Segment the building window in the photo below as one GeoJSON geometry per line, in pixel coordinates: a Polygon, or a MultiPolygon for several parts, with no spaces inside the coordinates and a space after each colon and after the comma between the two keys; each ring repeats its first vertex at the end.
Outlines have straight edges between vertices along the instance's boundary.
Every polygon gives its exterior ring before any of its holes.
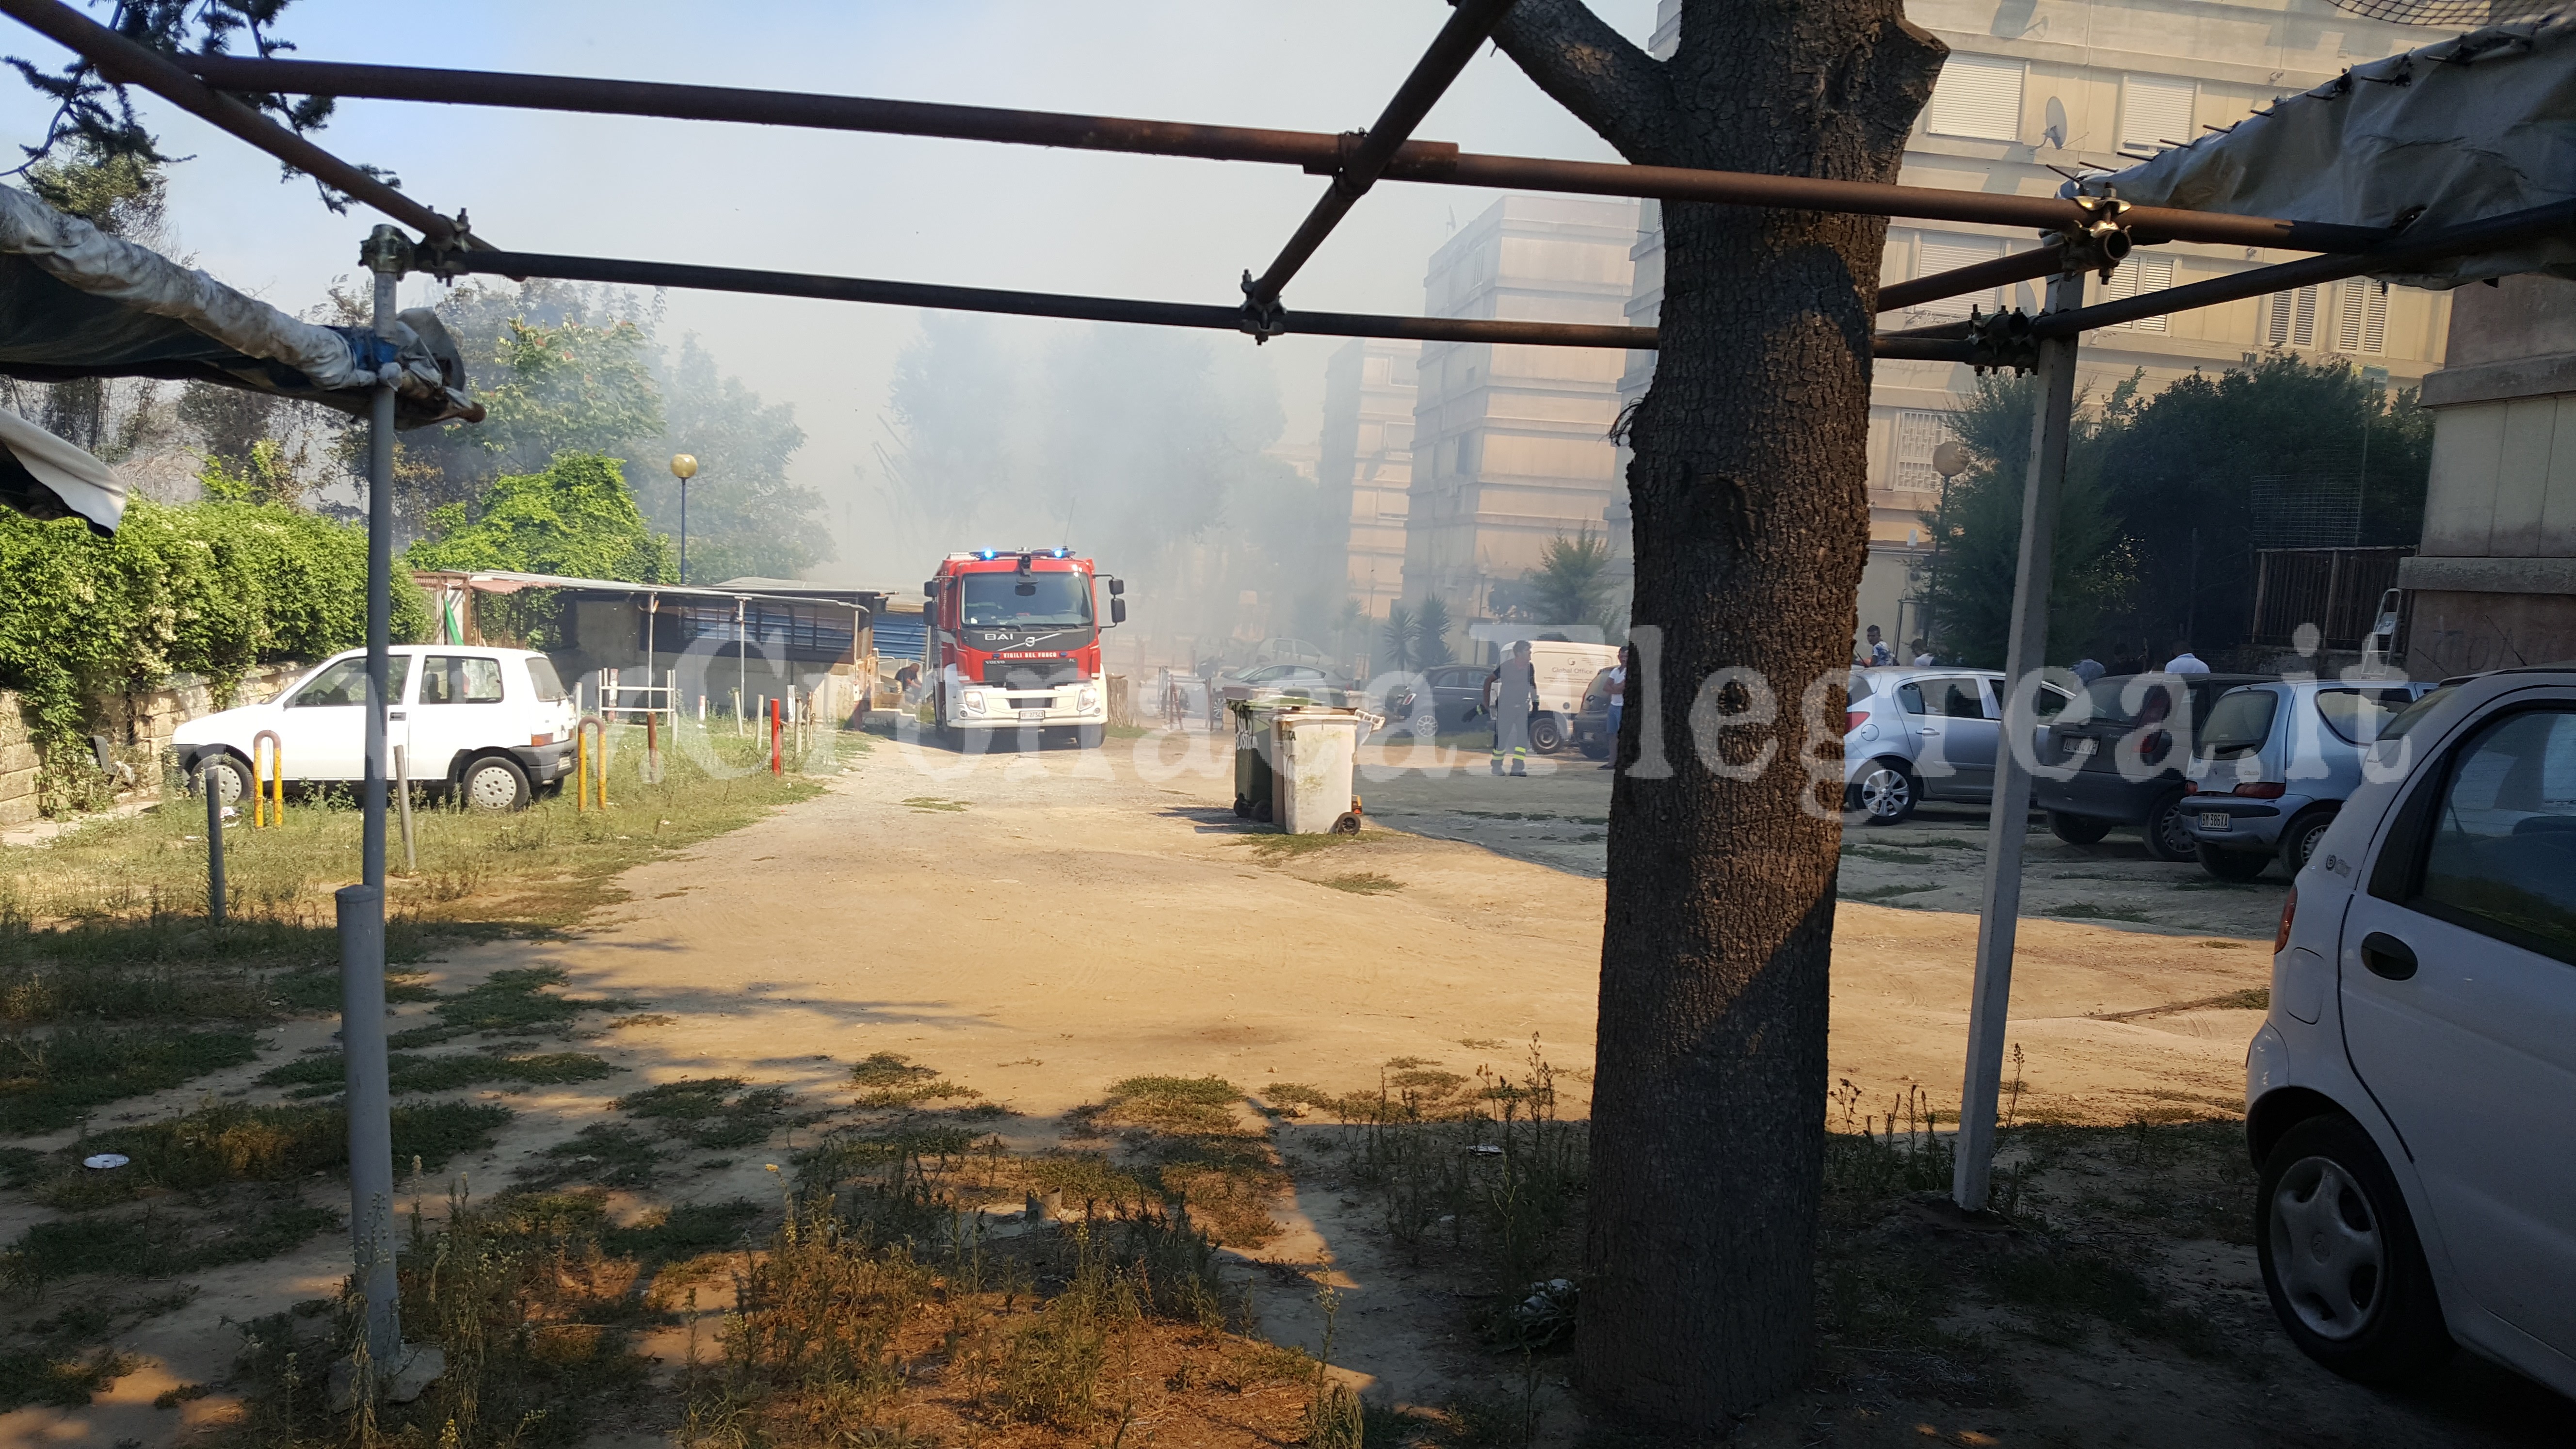
{"type": "Polygon", "coordinates": [[[1907,410],[1897,413],[1895,433],[1895,465],[1891,484],[1892,488],[1921,491],[1937,491],[1941,480],[1933,465],[1934,449],[1953,436],[1949,415],[1945,412],[1907,410]]]}
{"type": "Polygon", "coordinates": [[[2195,135],[2194,113],[2197,85],[2191,80],[2160,76],[2128,75],[2122,85],[2119,150],[2129,155],[2152,156],[2164,149],[2189,143],[2195,135]]]}
{"type": "MultiPolygon", "coordinates": [[[[2169,257],[2142,258],[2132,257],[2121,265],[2103,286],[2103,300],[2112,301],[2170,289],[2173,284],[2173,260],[2169,257]]],[[[2168,321],[2167,316],[2159,315],[2119,324],[2123,329],[2149,332],[2166,332],[2168,321]]]]}
{"type": "Polygon", "coordinates": [[[2316,329],[2320,288],[2313,285],[2272,295],[2264,299],[2264,340],[2270,348],[2309,348],[2316,346],[2316,329]]]}
{"type": "Polygon", "coordinates": [[[2364,279],[2346,282],[2338,287],[2336,348],[2342,352],[2367,355],[2384,354],[2387,328],[2387,293],[2384,284],[2364,279]]]}
{"type": "Polygon", "coordinates": [[[1946,60],[1927,111],[1926,129],[1930,134],[2010,141],[2019,139],[2026,67],[2022,61],[1990,56],[1954,53],[1946,60]]]}
{"type": "MultiPolygon", "coordinates": [[[[1925,233],[1920,237],[1916,278],[1927,277],[1998,259],[2003,254],[2000,240],[1957,234],[1925,233]]],[[[1999,307],[1999,289],[1988,290],[1926,302],[1910,311],[1937,317],[1966,317],[1974,306],[1991,312],[1999,307]]]]}

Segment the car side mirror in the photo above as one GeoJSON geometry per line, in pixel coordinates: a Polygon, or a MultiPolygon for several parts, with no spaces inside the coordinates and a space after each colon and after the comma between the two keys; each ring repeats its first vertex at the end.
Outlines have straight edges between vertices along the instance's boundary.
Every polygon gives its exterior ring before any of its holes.
{"type": "Polygon", "coordinates": [[[1123,578],[1113,576],[1107,580],[1108,589],[1113,598],[1123,595],[1125,585],[1123,578]]]}
{"type": "Polygon", "coordinates": [[[1127,613],[1125,601],[1121,598],[1113,597],[1111,601],[1111,621],[1113,625],[1122,624],[1126,621],[1127,613]]]}
{"type": "Polygon", "coordinates": [[[922,590],[926,597],[935,598],[938,592],[936,580],[926,580],[922,586],[922,590]]]}

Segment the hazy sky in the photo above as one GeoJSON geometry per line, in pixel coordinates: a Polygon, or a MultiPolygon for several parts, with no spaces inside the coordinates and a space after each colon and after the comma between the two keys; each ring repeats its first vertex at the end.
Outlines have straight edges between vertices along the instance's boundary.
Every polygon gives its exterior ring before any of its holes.
{"type": "MultiPolygon", "coordinates": [[[[1294,169],[949,141],[348,100],[318,140],[343,158],[392,168],[408,193],[450,213],[466,205],[477,233],[505,248],[1200,302],[1233,302],[1242,270],[1263,268],[1325,184],[1294,169]]],[[[1366,127],[1449,13],[1440,0],[1301,0],[1292,4],[936,0],[707,5],[631,0],[454,0],[422,11],[337,0],[297,0],[279,27],[306,58],[661,80],[1331,131],[1366,127]]],[[[838,505],[871,455],[894,357],[917,330],[917,313],[902,309],[680,292],[668,296],[666,341],[695,330],[726,369],[769,399],[791,401],[810,439],[794,471],[838,505]]],[[[347,274],[374,213],[330,214],[303,180],[280,185],[274,161],[138,91],[146,122],[185,163],[172,168],[170,219],[179,247],[214,276],[295,311],[347,274]]],[[[1291,307],[1418,314],[1429,252],[1497,193],[1392,183],[1377,187],[1288,290],[1291,307]]],[[[1607,148],[1488,46],[1417,133],[1484,151],[1613,160],[1607,148]]],[[[1262,349],[1288,401],[1288,441],[1313,439],[1329,339],[1285,339],[1262,349]]],[[[33,141],[47,112],[13,77],[0,77],[10,140],[33,141]]],[[[1592,0],[1605,19],[1641,42],[1651,27],[1654,0],[1592,0]]],[[[56,64],[52,44],[3,20],[7,52],[56,64]]],[[[1082,323],[1026,322],[1033,339],[1082,323]]],[[[433,284],[413,281],[402,301],[418,306],[433,284]]]]}

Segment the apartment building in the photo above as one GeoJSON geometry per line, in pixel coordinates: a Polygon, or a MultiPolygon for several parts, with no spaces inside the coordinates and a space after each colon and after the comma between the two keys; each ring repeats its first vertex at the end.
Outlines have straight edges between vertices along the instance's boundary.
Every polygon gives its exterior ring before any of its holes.
{"type": "MultiPolygon", "coordinates": [[[[2451,32],[2368,20],[2320,0],[1910,0],[1908,17],[1940,36],[1952,52],[1908,146],[1900,178],[1905,184],[2031,195],[2053,195],[2070,175],[2116,171],[2332,79],[2354,63],[2421,46],[2451,32]]],[[[2079,388],[2097,400],[2135,374],[2149,393],[2190,372],[2240,366],[2275,348],[2312,356],[2344,356],[2401,389],[2441,366],[2449,297],[2358,280],[2163,317],[2087,334],[2079,359],[2079,388]]],[[[1941,482],[1931,458],[1949,432],[1947,418],[1976,388],[1972,370],[1957,364],[1880,361],[1872,390],[1869,489],[1872,545],[1860,593],[1858,627],[1876,623],[1902,645],[1919,624],[1911,584],[1931,548],[1925,518],[1939,509],[1941,482]]],[[[1965,224],[1897,224],[1888,231],[1882,282],[1932,275],[2038,245],[2033,233],[1965,224]]],[[[2294,259],[2299,253],[2178,243],[2139,252],[2107,281],[2087,279],[2087,302],[2119,298],[2294,259]]],[[[1663,258],[1654,202],[1643,210],[1628,321],[1651,326],[1660,307],[1663,258]]],[[[1883,317],[1888,328],[1921,325],[2006,306],[2038,311],[2039,284],[2027,283],[1883,317]]],[[[1653,47],[1663,57],[1677,44],[1680,0],[1662,0],[1653,47]]],[[[1620,398],[1641,395],[1653,373],[1652,353],[1629,353],[1620,398]]]]}
{"type": "Polygon", "coordinates": [[[1403,597],[1405,544],[1416,415],[1416,372],[1421,344],[1411,340],[1360,338],[1339,349],[1328,361],[1317,476],[1325,492],[1325,506],[1348,519],[1347,582],[1349,594],[1370,620],[1384,620],[1391,605],[1403,597]]]}
{"type": "MultiPolygon", "coordinates": [[[[1624,353],[1594,349],[1478,343],[1426,343],[1419,349],[1410,477],[1403,536],[1402,596],[1409,601],[1438,594],[1461,624],[1495,616],[1497,588],[1516,583],[1535,566],[1551,539],[1605,531],[1605,512],[1625,496],[1615,448],[1606,437],[1617,414],[1624,353]]],[[[1617,325],[1631,297],[1638,203],[1626,200],[1510,194],[1468,223],[1432,255],[1426,278],[1426,309],[1431,315],[1617,325]]]]}

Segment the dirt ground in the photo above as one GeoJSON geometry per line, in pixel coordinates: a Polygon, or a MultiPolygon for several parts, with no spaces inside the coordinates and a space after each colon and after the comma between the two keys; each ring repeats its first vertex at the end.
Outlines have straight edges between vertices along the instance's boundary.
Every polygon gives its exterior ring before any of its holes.
{"type": "MultiPolygon", "coordinates": [[[[429,984],[450,992],[504,968],[557,965],[580,995],[617,998],[650,1021],[585,1044],[620,1070],[608,1080],[522,1093],[496,1150],[449,1166],[482,1193],[641,1086],[726,1073],[820,1097],[870,1052],[900,1052],[1017,1113],[994,1127],[1017,1150],[1054,1146],[1060,1116],[1133,1074],[1221,1075],[1253,1096],[1291,1079],[1337,1092],[1374,1088],[1391,1058],[1414,1058],[1463,1073],[1518,1065],[1535,1037],[1579,1117],[1589,1076],[1602,895],[1598,858],[1609,776],[1570,760],[1527,780],[1493,780],[1475,758],[1361,781],[1375,826],[1355,842],[1285,852],[1232,816],[1230,763],[1207,736],[1112,740],[1104,751],[973,757],[887,740],[821,797],[626,876],[630,898],[569,939],[463,947],[430,965],[429,984]]],[[[2244,1043],[2260,1021],[2277,882],[2233,892],[2195,888],[2196,867],[2156,865],[2125,835],[2082,851],[2036,835],[2013,996],[2024,1117],[2083,1130],[2239,1112],[2244,1043]],[[2070,919],[2050,912],[2086,904],[2141,920],[2070,919]]],[[[2341,1385],[2276,1344],[2253,1377],[2167,1352],[2087,1350],[2062,1336],[2006,1332],[1990,1342],[2023,1386],[1985,1402],[1838,1381],[1745,1427],[1757,1443],[2539,1443],[2576,1439],[2566,1403],[2481,1367],[2430,1399],[2395,1402],[2341,1385]],[[2041,1438],[2039,1423],[2088,1426],[2041,1438]]],[[[1982,815],[1934,810],[1905,827],[1853,833],[1836,936],[1831,1063],[1873,1105],[1919,1086],[1945,1110],[1959,1093],[1982,815]]],[[[1407,1267],[1309,1139],[1332,1128],[1300,1125],[1279,1134],[1297,1187],[1273,1213],[1289,1230],[1250,1257],[1262,1327],[1280,1343],[1318,1345],[1317,1280],[1343,1291],[1333,1358],[1374,1396],[1427,1404],[1519,1377],[1458,1329],[1452,1285],[1407,1267]]],[[[331,1293],[345,1267],[345,1239],[327,1233],[291,1256],[200,1275],[196,1301],[137,1327],[120,1346],[151,1361],[84,1410],[27,1409],[0,1417],[0,1444],[161,1444],[220,1408],[220,1398],[154,1410],[165,1389],[222,1379],[238,1340],[223,1326],[331,1293]]],[[[764,1148],[700,1156],[654,1188],[664,1201],[776,1200],[769,1168],[797,1144],[793,1128],[764,1148]]],[[[2161,1238],[2120,1250],[2165,1255],[2260,1333],[2250,1249],[2161,1238]]],[[[247,1088],[263,1066],[328,1041],[333,1024],[311,1019],[273,1031],[266,1060],[125,1107],[151,1116],[247,1088]]],[[[1542,1365],[1549,1440],[1577,1431],[1560,1357],[1542,1365]]],[[[0,1234],[15,1235],[42,1213],[0,1196],[0,1234]]],[[[395,1031],[425,1018],[414,1005],[396,1011],[395,1031]]]]}

